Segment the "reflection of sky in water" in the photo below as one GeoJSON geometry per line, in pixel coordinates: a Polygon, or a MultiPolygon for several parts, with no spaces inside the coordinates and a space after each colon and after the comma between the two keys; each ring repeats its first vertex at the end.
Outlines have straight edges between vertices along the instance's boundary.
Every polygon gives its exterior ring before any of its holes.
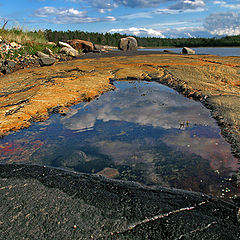
{"type": "Polygon", "coordinates": [[[229,145],[225,143],[214,120],[210,118],[209,112],[201,104],[183,97],[174,91],[157,83],[135,82],[115,82],[116,90],[105,94],[98,99],[89,103],[78,104],[64,117],[54,116],[45,122],[36,124],[30,128],[6,137],[0,141],[0,162],[24,162],[48,165],[78,171],[103,174],[121,179],[138,181],[148,185],[162,185],[209,193],[220,196],[230,195],[238,192],[230,184],[224,181],[225,177],[238,170],[238,161],[232,157],[229,145]]]}
{"type": "Polygon", "coordinates": [[[175,128],[179,128],[181,122],[190,122],[191,124],[206,125],[214,125],[214,121],[209,116],[209,112],[198,103],[185,98],[184,98],[174,91],[159,84],[155,83],[135,83],[130,84],[126,82],[119,82],[115,85],[120,87],[113,93],[108,93],[102,97],[97,101],[93,102],[86,113],[77,111],[69,118],[63,119],[63,123],[68,129],[82,131],[93,127],[98,119],[107,122],[113,120],[132,122],[136,124],[153,126],[154,127],[160,127],[166,129],[175,128]]]}

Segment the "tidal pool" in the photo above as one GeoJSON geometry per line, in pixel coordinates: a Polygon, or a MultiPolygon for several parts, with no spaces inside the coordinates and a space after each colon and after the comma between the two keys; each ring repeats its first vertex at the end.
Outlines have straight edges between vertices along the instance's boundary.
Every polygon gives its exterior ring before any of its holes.
{"type": "Polygon", "coordinates": [[[54,115],[47,121],[33,124],[30,128],[14,133],[0,140],[0,163],[23,163],[45,165],[75,171],[100,174],[112,178],[134,181],[153,187],[161,185],[206,193],[225,198],[240,194],[238,190],[224,179],[239,171],[239,162],[231,154],[230,145],[226,143],[220,134],[220,129],[210,116],[210,112],[199,103],[182,96],[175,91],[156,82],[134,81],[120,81],[114,83],[116,90],[104,94],[98,99],[88,103],[82,103],[72,107],[70,112],[65,116],[54,115]]]}

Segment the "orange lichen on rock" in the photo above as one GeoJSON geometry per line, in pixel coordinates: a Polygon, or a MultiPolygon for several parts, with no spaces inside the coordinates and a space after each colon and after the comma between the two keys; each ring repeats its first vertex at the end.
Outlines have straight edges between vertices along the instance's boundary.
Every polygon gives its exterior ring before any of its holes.
{"type": "Polygon", "coordinates": [[[79,59],[67,62],[61,62],[53,66],[31,69],[26,69],[1,77],[0,84],[0,135],[6,134],[10,131],[15,131],[22,128],[30,126],[32,121],[42,121],[47,119],[52,112],[63,114],[67,113],[67,108],[82,101],[90,101],[101,94],[114,88],[110,83],[110,79],[120,79],[157,80],[161,82],[177,88],[181,88],[185,95],[201,98],[215,96],[234,96],[235,101],[231,102],[228,108],[234,116],[234,120],[238,126],[240,125],[239,112],[234,113],[236,99],[240,100],[240,82],[239,75],[240,57],[220,57],[209,55],[190,55],[164,54],[154,54],[152,55],[138,55],[129,57],[110,57],[94,59],[79,59]]]}

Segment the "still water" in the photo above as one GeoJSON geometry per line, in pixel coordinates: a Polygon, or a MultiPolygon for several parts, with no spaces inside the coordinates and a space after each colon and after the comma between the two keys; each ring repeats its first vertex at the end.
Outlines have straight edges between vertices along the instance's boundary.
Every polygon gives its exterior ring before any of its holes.
{"type": "MultiPolygon", "coordinates": [[[[195,50],[196,54],[211,54],[219,56],[240,56],[240,47],[207,47],[209,48],[205,47],[207,48],[193,48],[191,49],[195,50]]],[[[146,51],[144,50],[153,51],[159,51],[168,50],[176,53],[180,53],[182,49],[183,48],[165,48],[161,49],[157,48],[156,49],[152,48],[154,49],[138,49],[138,51],[146,51]]]]}
{"type": "Polygon", "coordinates": [[[24,163],[46,165],[76,171],[100,174],[112,178],[134,181],[154,187],[159,185],[173,187],[202,192],[225,198],[239,193],[224,179],[239,169],[238,161],[231,155],[230,147],[221,137],[219,128],[211,117],[209,111],[199,103],[183,97],[173,90],[155,82],[131,81],[114,82],[116,90],[104,94],[100,98],[89,103],[82,103],[72,107],[70,112],[65,116],[54,115],[47,121],[35,124],[29,128],[10,135],[0,140],[0,163],[24,163]]]}

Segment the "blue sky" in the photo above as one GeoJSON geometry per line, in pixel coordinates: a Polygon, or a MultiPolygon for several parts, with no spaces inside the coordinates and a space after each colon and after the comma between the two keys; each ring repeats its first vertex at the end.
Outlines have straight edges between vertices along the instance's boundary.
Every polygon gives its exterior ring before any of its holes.
{"type": "Polygon", "coordinates": [[[3,25],[4,20],[9,20],[8,27],[15,26],[20,26],[28,30],[48,29],[57,30],[78,30],[92,32],[116,32],[140,36],[169,37],[210,37],[220,35],[236,35],[240,34],[240,0],[0,0],[0,19],[3,25]]]}

